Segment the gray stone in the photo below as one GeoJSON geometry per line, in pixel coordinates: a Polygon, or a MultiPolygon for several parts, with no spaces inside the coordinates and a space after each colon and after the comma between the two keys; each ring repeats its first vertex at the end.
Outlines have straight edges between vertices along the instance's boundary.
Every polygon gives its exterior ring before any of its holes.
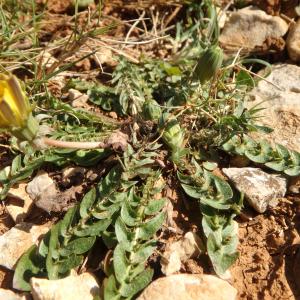
{"type": "Polygon", "coordinates": [[[65,278],[57,280],[52,280],[37,278],[31,278],[30,285],[31,283],[33,299],[36,300],[77,300],[75,299],[93,300],[96,295],[100,295],[99,286],[94,276],[88,273],[84,273],[78,276],[76,275],[71,275],[65,278]]]}
{"type": "Polygon", "coordinates": [[[22,254],[34,244],[35,244],[40,236],[48,231],[49,227],[47,224],[39,226],[28,223],[23,222],[23,223],[18,224],[2,235],[0,237],[0,265],[12,270],[14,269],[15,265],[22,254]]]}
{"type": "Polygon", "coordinates": [[[178,274],[160,278],[151,283],[142,293],[138,298],[138,300],[165,300],[167,299],[178,300],[236,300],[237,290],[227,282],[213,275],[197,274],[178,274]]]}
{"type": "Polygon", "coordinates": [[[82,189],[82,185],[75,186],[68,189],[63,192],[60,192],[55,183],[45,172],[41,172],[29,183],[27,187],[27,191],[34,201],[35,205],[40,208],[49,213],[55,211],[53,212],[58,212],[69,209],[73,205],[71,200],[75,198],[76,192],[80,192],[82,189]]]}
{"type": "Polygon", "coordinates": [[[299,20],[295,23],[291,24],[288,36],[286,41],[287,47],[288,52],[289,56],[293,61],[298,62],[300,61],[300,20],[299,20]]]}
{"type": "Polygon", "coordinates": [[[253,7],[246,7],[232,13],[228,21],[227,21],[220,37],[220,42],[225,48],[234,49],[243,48],[247,50],[251,50],[258,46],[262,46],[267,39],[278,39],[285,35],[288,29],[288,24],[284,20],[277,16],[270,16],[263,11],[253,7]]]}
{"type": "Polygon", "coordinates": [[[56,187],[54,181],[49,176],[46,172],[42,171],[36,175],[32,181],[28,183],[27,188],[27,192],[33,200],[37,200],[45,191],[53,190],[53,193],[56,193],[56,187]]]}
{"type": "Polygon", "coordinates": [[[275,207],[278,203],[278,199],[283,198],[285,195],[287,187],[287,180],[279,175],[272,175],[264,172],[258,168],[249,168],[223,168],[222,170],[225,174],[240,192],[243,192],[248,202],[257,212],[262,213],[266,211],[268,207],[275,207]]]}
{"type": "Polygon", "coordinates": [[[256,134],[253,136],[260,138],[264,138],[273,143],[278,143],[296,151],[300,151],[300,70],[299,66],[288,64],[279,64],[274,66],[273,64],[271,73],[266,78],[266,80],[260,80],[257,87],[252,90],[251,94],[251,98],[248,102],[247,107],[250,108],[256,105],[266,109],[257,114],[261,116],[257,123],[268,126],[274,130],[271,134],[256,134]]]}

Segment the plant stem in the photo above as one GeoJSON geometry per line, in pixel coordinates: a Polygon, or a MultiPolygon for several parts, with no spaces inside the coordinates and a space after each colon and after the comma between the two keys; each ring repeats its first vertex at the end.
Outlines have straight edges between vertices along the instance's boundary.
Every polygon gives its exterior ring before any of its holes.
{"type": "Polygon", "coordinates": [[[110,147],[110,144],[108,144],[101,142],[82,142],[64,141],[47,138],[43,137],[45,138],[42,138],[42,141],[45,145],[60,148],[80,149],[91,149],[102,148],[106,148],[110,147]]]}

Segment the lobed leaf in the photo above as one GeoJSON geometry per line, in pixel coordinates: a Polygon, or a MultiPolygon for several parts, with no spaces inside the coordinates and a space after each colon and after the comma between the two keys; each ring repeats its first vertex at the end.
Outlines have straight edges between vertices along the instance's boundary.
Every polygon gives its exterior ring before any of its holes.
{"type": "Polygon", "coordinates": [[[137,237],[143,240],[147,240],[153,237],[153,236],[161,227],[164,221],[166,216],[165,212],[162,212],[158,214],[158,215],[141,225],[138,232],[137,237]]]}

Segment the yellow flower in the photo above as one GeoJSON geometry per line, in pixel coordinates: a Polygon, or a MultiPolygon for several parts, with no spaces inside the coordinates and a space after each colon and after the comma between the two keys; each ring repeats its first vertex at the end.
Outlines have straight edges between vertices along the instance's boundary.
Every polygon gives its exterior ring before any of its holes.
{"type": "Polygon", "coordinates": [[[8,76],[6,75],[0,74],[0,126],[5,128],[12,127],[22,127],[26,122],[29,116],[31,109],[28,101],[24,93],[21,88],[19,83],[16,77],[12,75],[8,76]]]}
{"type": "Polygon", "coordinates": [[[14,135],[18,138],[22,140],[28,140],[30,141],[35,138],[38,130],[38,126],[37,122],[31,113],[31,107],[29,102],[19,83],[17,78],[13,75],[8,75],[0,74],[0,127],[7,129],[14,135]]]}

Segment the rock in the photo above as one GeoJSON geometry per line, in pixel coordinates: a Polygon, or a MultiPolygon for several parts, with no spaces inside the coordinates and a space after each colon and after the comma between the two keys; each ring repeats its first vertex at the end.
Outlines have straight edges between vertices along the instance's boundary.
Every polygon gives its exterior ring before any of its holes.
{"type": "Polygon", "coordinates": [[[292,177],[290,178],[288,187],[288,191],[292,193],[299,194],[300,192],[300,176],[295,176],[297,177],[292,177]]]}
{"type": "Polygon", "coordinates": [[[299,62],[300,60],[300,20],[298,20],[298,21],[290,26],[290,28],[288,36],[286,41],[288,53],[290,58],[295,62],[299,62]]]}
{"type": "Polygon", "coordinates": [[[246,3],[251,3],[256,6],[257,6],[268,13],[266,14],[273,15],[279,15],[281,14],[290,18],[294,18],[297,17],[296,8],[299,3],[298,0],[283,0],[285,1],[279,0],[245,0],[243,1],[246,5],[246,3]]]}
{"type": "MultiPolygon", "coordinates": [[[[46,51],[45,51],[43,52],[42,53],[40,58],[41,60],[41,64],[42,64],[44,68],[49,68],[56,63],[58,63],[58,61],[54,56],[53,58],[52,54],[46,51]]],[[[57,71],[57,68],[56,69],[57,71]]]]}
{"type": "Polygon", "coordinates": [[[138,300],[164,300],[168,299],[177,300],[232,300],[236,299],[237,290],[227,282],[213,275],[195,274],[178,274],[157,279],[146,288],[138,298],[138,300]]]}
{"type": "Polygon", "coordinates": [[[26,296],[20,295],[10,290],[0,288],[0,299],[5,300],[26,300],[27,298],[26,296]]]}
{"type": "Polygon", "coordinates": [[[56,187],[54,181],[49,176],[46,172],[42,171],[36,175],[32,181],[28,183],[27,188],[27,192],[33,200],[37,199],[42,195],[44,191],[48,190],[52,190],[56,192],[56,187]]]}
{"type": "Polygon", "coordinates": [[[10,215],[14,221],[15,223],[19,223],[23,221],[30,211],[31,208],[33,204],[32,200],[26,191],[26,188],[27,184],[23,183],[19,183],[18,186],[10,188],[5,204],[7,211],[10,215]]]}
{"type": "Polygon", "coordinates": [[[67,184],[69,184],[73,182],[74,181],[81,183],[85,174],[85,168],[81,167],[68,167],[64,169],[63,168],[62,179],[62,183],[67,184]]]}
{"type": "Polygon", "coordinates": [[[189,259],[193,257],[197,257],[201,252],[203,248],[204,250],[203,244],[201,240],[195,233],[191,232],[187,232],[184,237],[180,240],[170,244],[168,244],[166,250],[163,255],[161,259],[161,268],[162,272],[166,275],[170,275],[177,272],[181,269],[181,263],[185,262],[189,259]]]}
{"type": "Polygon", "coordinates": [[[114,131],[110,136],[107,141],[107,145],[108,143],[113,149],[117,150],[118,149],[122,149],[120,150],[125,151],[127,147],[128,143],[128,135],[120,131],[114,131]]]}
{"type": "Polygon", "coordinates": [[[275,207],[278,203],[278,199],[284,197],[286,190],[287,183],[286,179],[278,175],[272,175],[264,172],[258,168],[223,168],[222,170],[227,177],[232,181],[235,186],[239,191],[244,193],[245,197],[250,205],[258,212],[261,213],[265,212],[268,207],[275,207]]]}
{"type": "Polygon", "coordinates": [[[263,46],[266,41],[279,39],[284,36],[288,29],[288,25],[282,18],[275,16],[270,16],[263,11],[250,6],[236,11],[232,13],[229,19],[226,23],[220,37],[220,42],[225,48],[232,49],[245,48],[248,50],[253,50],[254,48],[263,46]]]}
{"type": "Polygon", "coordinates": [[[109,111],[109,116],[114,119],[118,119],[118,116],[116,112],[112,111],[110,113],[109,111]]]}
{"type": "Polygon", "coordinates": [[[82,186],[73,186],[63,192],[60,192],[55,183],[49,176],[48,174],[42,171],[30,182],[29,182],[27,187],[27,191],[30,196],[34,201],[35,205],[40,208],[49,213],[52,212],[60,212],[66,210],[72,206],[72,200],[76,198],[76,193],[82,192],[82,186]]]}
{"type": "Polygon", "coordinates": [[[166,275],[170,275],[175,273],[179,271],[181,268],[181,261],[180,254],[181,252],[180,245],[179,243],[175,243],[173,244],[172,245],[172,249],[166,251],[162,257],[160,262],[161,264],[161,269],[162,273],[166,275]]]}
{"type": "Polygon", "coordinates": [[[49,228],[48,224],[38,226],[28,223],[23,222],[23,223],[18,224],[2,235],[0,237],[0,265],[12,270],[13,270],[16,263],[22,254],[35,243],[36,243],[40,236],[46,233],[49,228]]]}
{"type": "Polygon", "coordinates": [[[89,96],[85,94],[83,94],[79,91],[75,89],[69,89],[69,94],[68,96],[70,101],[72,101],[72,106],[76,108],[82,107],[80,108],[82,108],[86,107],[89,96]]]}
{"type": "Polygon", "coordinates": [[[98,49],[99,49],[92,57],[95,63],[98,67],[102,68],[102,65],[116,66],[117,62],[116,58],[114,58],[114,54],[111,49],[105,47],[102,43],[100,46],[98,42],[97,44],[97,41],[89,41],[89,44],[92,44],[91,47],[95,47],[98,49]]]}
{"type": "Polygon", "coordinates": [[[91,274],[87,273],[84,273],[78,276],[71,275],[65,278],[57,280],[52,280],[37,278],[31,278],[30,285],[31,283],[33,299],[36,300],[77,300],[75,299],[93,300],[96,295],[100,293],[98,284],[95,278],[91,274]]]}
{"type": "Polygon", "coordinates": [[[255,137],[264,138],[273,143],[278,143],[296,151],[300,151],[300,104],[299,100],[300,94],[300,67],[289,64],[272,65],[272,71],[266,78],[267,81],[263,80],[259,82],[257,87],[252,90],[252,98],[247,105],[248,108],[258,105],[266,109],[257,115],[263,116],[256,122],[268,126],[275,130],[270,134],[255,134],[255,137]]]}
{"type": "Polygon", "coordinates": [[[182,248],[183,248],[185,253],[186,259],[198,256],[203,251],[204,247],[203,243],[199,236],[196,233],[192,232],[187,232],[184,237],[183,241],[182,242],[182,248]]]}

